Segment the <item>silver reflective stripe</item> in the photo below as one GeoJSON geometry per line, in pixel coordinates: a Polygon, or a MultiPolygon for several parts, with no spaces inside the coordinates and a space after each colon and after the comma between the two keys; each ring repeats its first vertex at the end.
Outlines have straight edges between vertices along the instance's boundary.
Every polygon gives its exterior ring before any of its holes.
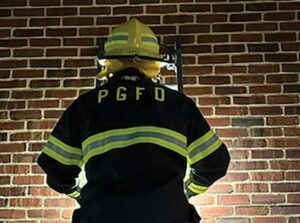
{"type": "Polygon", "coordinates": [[[215,142],[219,139],[218,138],[216,135],[213,135],[209,140],[200,145],[194,149],[189,153],[189,157],[191,158],[208,148],[215,142]]]}
{"type": "Polygon", "coordinates": [[[151,137],[161,139],[174,144],[184,149],[186,148],[186,144],[183,142],[171,136],[165,135],[161,133],[157,132],[137,132],[129,134],[121,135],[110,136],[106,138],[100,139],[99,140],[88,145],[84,149],[84,154],[88,154],[87,153],[95,148],[103,146],[110,143],[123,141],[132,140],[141,137],[151,137]]]}
{"type": "Polygon", "coordinates": [[[65,158],[69,159],[76,160],[80,161],[82,158],[82,156],[78,154],[74,154],[68,153],[55,145],[49,141],[44,145],[56,153],[60,155],[65,158]]]}
{"type": "Polygon", "coordinates": [[[157,43],[157,39],[156,39],[152,37],[142,37],[142,42],[150,42],[157,43]]]}
{"type": "Polygon", "coordinates": [[[117,35],[109,37],[107,41],[109,42],[114,41],[120,40],[125,41],[129,40],[128,39],[128,36],[122,35],[117,35]]]}

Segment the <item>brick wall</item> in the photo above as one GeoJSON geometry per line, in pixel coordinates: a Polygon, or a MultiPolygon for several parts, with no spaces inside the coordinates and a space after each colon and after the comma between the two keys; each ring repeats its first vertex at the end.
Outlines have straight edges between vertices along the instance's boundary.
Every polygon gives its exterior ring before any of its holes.
{"type": "MultiPolygon", "coordinates": [[[[300,83],[299,78],[300,64],[300,2],[289,0],[258,1],[220,0],[113,0],[0,0],[0,7],[0,123],[0,222],[61,223],[68,222],[75,203],[69,199],[59,195],[46,187],[43,173],[37,166],[35,162],[42,145],[64,109],[80,94],[95,85],[96,59],[99,40],[111,31],[111,27],[124,21],[131,16],[135,15],[150,26],[165,44],[173,44],[174,35],[181,35],[183,44],[185,93],[195,99],[211,125],[228,146],[232,157],[232,161],[228,175],[212,187],[207,193],[192,200],[203,217],[203,223],[300,223],[300,152],[299,101],[300,83]]],[[[169,71],[164,73],[165,81],[170,83],[174,79],[169,71]]]]}

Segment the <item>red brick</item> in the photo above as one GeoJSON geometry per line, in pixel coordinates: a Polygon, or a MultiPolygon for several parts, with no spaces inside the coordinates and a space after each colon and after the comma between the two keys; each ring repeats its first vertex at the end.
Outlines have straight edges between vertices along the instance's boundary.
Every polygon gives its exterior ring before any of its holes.
{"type": "Polygon", "coordinates": [[[287,202],[290,203],[300,203],[300,194],[287,194],[287,202]]]}
{"type": "Polygon", "coordinates": [[[246,66],[216,66],[215,69],[216,74],[224,74],[241,73],[246,73],[246,66]]]}
{"type": "Polygon", "coordinates": [[[294,20],[295,17],[293,12],[284,12],[280,11],[282,12],[272,12],[264,13],[264,20],[267,21],[277,21],[290,20],[294,20]]]}
{"type": "Polygon", "coordinates": [[[290,138],[292,139],[285,139],[277,138],[275,139],[268,139],[269,143],[268,143],[270,147],[287,147],[287,148],[291,147],[295,147],[300,146],[300,140],[298,139],[290,138]]]}
{"type": "Polygon", "coordinates": [[[217,94],[239,94],[246,93],[246,88],[244,87],[216,87],[215,92],[217,94]]]}
{"type": "Polygon", "coordinates": [[[45,206],[48,207],[74,207],[75,205],[75,200],[68,198],[63,198],[65,199],[59,198],[61,199],[57,198],[50,198],[45,201],[45,206]]]}
{"type": "Polygon", "coordinates": [[[197,42],[200,43],[207,43],[222,42],[220,43],[228,42],[228,36],[226,35],[213,35],[215,34],[208,35],[204,35],[200,34],[199,36],[198,34],[197,42]]]}
{"type": "Polygon", "coordinates": [[[64,65],[66,68],[71,67],[90,67],[94,66],[95,62],[95,60],[93,59],[67,59],[66,61],[65,59],[64,65]]]}
{"type": "Polygon", "coordinates": [[[60,0],[53,0],[49,1],[45,0],[30,0],[30,6],[59,6],[60,4],[60,0]]]}
{"type": "Polygon", "coordinates": [[[32,101],[29,101],[28,107],[31,108],[58,108],[59,106],[59,101],[57,100],[36,100],[32,101]]]}
{"type": "Polygon", "coordinates": [[[44,16],[44,9],[42,8],[24,8],[22,9],[14,9],[14,16],[28,16],[32,17],[39,16],[44,16]]]}
{"type": "Polygon", "coordinates": [[[77,76],[77,70],[75,69],[58,69],[60,70],[55,69],[53,70],[47,70],[47,77],[49,78],[66,77],[73,77],[77,76]]]}
{"type": "Polygon", "coordinates": [[[300,3],[298,2],[282,2],[284,3],[279,3],[279,10],[295,10],[300,9],[300,3]]]}
{"type": "Polygon", "coordinates": [[[47,49],[46,54],[46,56],[51,57],[58,57],[73,56],[77,56],[77,49],[71,48],[50,48],[52,49],[47,49]]]}
{"type": "Polygon", "coordinates": [[[218,115],[223,115],[230,116],[239,115],[237,116],[247,115],[248,113],[248,109],[245,107],[229,107],[231,108],[225,107],[218,107],[216,108],[215,109],[215,114],[218,115]]]}
{"type": "Polygon", "coordinates": [[[233,22],[243,22],[256,21],[260,21],[261,19],[261,14],[257,13],[245,13],[245,12],[241,14],[231,14],[230,17],[230,21],[233,22]]]}
{"type": "Polygon", "coordinates": [[[82,36],[97,36],[108,35],[109,31],[108,28],[104,27],[100,28],[100,27],[96,28],[79,28],[79,35],[82,36]]]}
{"type": "Polygon", "coordinates": [[[245,75],[241,76],[234,76],[233,79],[233,83],[239,84],[243,84],[248,83],[246,84],[260,83],[264,83],[264,76],[254,75],[245,75]]]}
{"type": "Polygon", "coordinates": [[[33,46],[37,46],[41,47],[40,46],[44,47],[49,46],[60,46],[61,42],[61,40],[59,39],[45,38],[41,39],[37,38],[35,39],[31,39],[30,41],[30,45],[33,46]]]}
{"type": "Polygon", "coordinates": [[[181,25],[179,28],[179,32],[182,33],[205,33],[209,32],[209,26],[207,25],[181,25]]]}
{"type": "Polygon", "coordinates": [[[297,170],[295,171],[290,171],[285,173],[285,179],[288,180],[294,181],[298,181],[298,180],[300,176],[300,174],[299,169],[297,172],[297,170]]]}
{"type": "Polygon", "coordinates": [[[253,204],[273,204],[284,203],[285,201],[285,196],[283,195],[253,195],[251,198],[253,204]]]}
{"type": "Polygon", "coordinates": [[[294,95],[283,95],[281,96],[268,96],[267,99],[268,104],[291,104],[295,103],[297,104],[299,103],[299,99],[298,96],[294,95]]]}
{"type": "Polygon", "coordinates": [[[208,118],[206,119],[211,126],[228,126],[230,124],[230,120],[227,118],[208,118]]]}
{"type": "Polygon", "coordinates": [[[279,85],[268,85],[264,86],[251,86],[249,87],[250,91],[250,93],[262,93],[260,94],[267,93],[280,93],[281,91],[281,86],[279,85]]]}
{"type": "MultiPolygon", "coordinates": [[[[234,146],[240,148],[240,147],[243,148],[250,148],[261,147],[265,147],[266,145],[267,144],[265,139],[236,139],[238,140],[234,140],[234,146]]],[[[251,165],[251,163],[248,164],[251,165]]]]}
{"type": "Polygon", "coordinates": [[[216,132],[218,136],[222,138],[227,137],[244,137],[248,136],[247,130],[246,129],[236,128],[232,128],[230,129],[217,129],[216,132]]]}
{"type": "Polygon", "coordinates": [[[275,72],[279,72],[279,65],[267,64],[263,64],[265,65],[249,65],[249,73],[262,73],[275,72]]]}
{"type": "Polygon", "coordinates": [[[10,135],[10,140],[13,141],[20,141],[37,140],[41,140],[42,138],[42,132],[25,132],[21,133],[15,133],[10,135]]]}
{"type": "MultiPolygon", "coordinates": [[[[269,171],[267,172],[256,172],[250,173],[251,175],[251,179],[254,181],[259,181],[263,182],[270,181],[280,181],[284,180],[284,172],[273,172],[269,171]]],[[[265,156],[265,158],[273,158],[270,156],[265,156]]],[[[253,158],[257,158],[256,157],[252,155],[253,158]]],[[[259,158],[261,157],[260,155],[259,158]]]]}
{"type": "Polygon", "coordinates": [[[4,17],[11,16],[11,10],[9,9],[0,9],[0,17],[4,17]]]}
{"type": "Polygon", "coordinates": [[[0,50],[0,57],[10,57],[11,53],[10,55],[10,50],[0,50]]]}
{"type": "Polygon", "coordinates": [[[19,109],[25,109],[25,102],[23,101],[4,101],[2,102],[1,100],[0,107],[0,108],[4,110],[19,109]]]}
{"type": "Polygon", "coordinates": [[[46,29],[46,35],[48,36],[52,36],[56,37],[61,36],[65,37],[66,36],[76,36],[77,32],[76,28],[50,28],[46,29]]]}
{"type": "Polygon", "coordinates": [[[44,88],[59,87],[60,85],[60,80],[34,80],[30,81],[30,87],[33,88],[44,88]]]}
{"type": "Polygon", "coordinates": [[[13,56],[16,57],[39,57],[43,56],[43,50],[41,49],[17,49],[13,51],[13,56]]]}
{"type": "Polygon", "coordinates": [[[299,214],[299,212],[300,206],[298,205],[285,205],[287,206],[271,207],[271,214],[274,215],[286,215],[299,214]]]}
{"type": "Polygon", "coordinates": [[[297,117],[268,117],[267,120],[267,124],[270,125],[292,125],[297,126],[299,123],[299,118],[297,117]]]}
{"type": "Polygon", "coordinates": [[[80,17],[76,18],[63,18],[63,25],[66,26],[90,26],[94,24],[94,19],[89,17],[80,17]]]}
{"type": "MultiPolygon", "coordinates": [[[[94,7],[89,7],[79,8],[81,16],[82,15],[106,15],[104,14],[109,15],[111,12],[111,8],[109,7],[96,7],[92,6],[94,7]]],[[[77,10],[78,9],[74,8],[75,14],[77,10]]]]}
{"type": "Polygon", "coordinates": [[[265,36],[265,40],[268,41],[282,42],[289,41],[296,41],[296,33],[284,33],[280,32],[282,33],[266,33],[265,36]]]}
{"type": "Polygon", "coordinates": [[[21,88],[26,86],[26,81],[24,80],[13,80],[11,81],[0,81],[0,88],[4,89],[5,88],[21,88]]]}
{"type": "Polygon", "coordinates": [[[189,15],[167,15],[163,17],[163,23],[167,24],[180,23],[184,23],[193,22],[193,16],[189,15]]]}
{"type": "Polygon", "coordinates": [[[19,165],[13,164],[15,165],[4,165],[0,166],[0,173],[13,174],[25,174],[29,173],[29,166],[27,165],[19,165]]]}
{"type": "Polygon", "coordinates": [[[209,192],[216,193],[229,193],[233,192],[233,188],[232,185],[226,184],[216,184],[212,185],[209,189],[209,192]]]}
{"type": "Polygon", "coordinates": [[[27,0],[1,0],[0,2],[0,6],[3,7],[11,7],[26,6],[27,4],[27,0]]]}
{"type": "Polygon", "coordinates": [[[77,8],[73,7],[60,7],[54,8],[50,7],[52,8],[46,8],[47,15],[50,16],[64,16],[77,15],[77,8]]]}
{"type": "Polygon", "coordinates": [[[289,53],[282,53],[280,54],[265,54],[265,61],[270,62],[284,62],[293,61],[297,61],[297,54],[289,53]]]}
{"type": "Polygon", "coordinates": [[[178,7],[180,7],[180,12],[209,12],[210,10],[210,5],[208,4],[182,4],[178,7]]]}
{"type": "MultiPolygon", "coordinates": [[[[180,38],[182,44],[193,44],[195,41],[195,37],[192,35],[187,35],[183,36],[183,34],[180,38]]],[[[169,45],[168,44],[172,45],[174,44],[176,40],[176,36],[168,36],[164,37],[164,41],[163,39],[164,44],[165,44],[169,45]]]]}
{"type": "Polygon", "coordinates": [[[53,190],[52,190],[48,187],[36,187],[30,186],[29,189],[29,195],[31,195],[35,197],[44,196],[56,196],[59,194],[53,190]]]}
{"type": "Polygon", "coordinates": [[[249,176],[248,173],[230,173],[230,172],[226,174],[225,177],[224,177],[218,182],[231,182],[235,181],[233,182],[243,181],[247,181],[249,180],[249,176]]]}
{"type": "Polygon", "coordinates": [[[25,60],[1,60],[0,63],[0,68],[18,68],[27,67],[27,61],[25,60]]]}
{"type": "Polygon", "coordinates": [[[146,6],[146,12],[150,14],[160,14],[173,13],[177,12],[177,8],[176,5],[166,5],[164,6],[146,6]]]}
{"type": "Polygon", "coordinates": [[[128,15],[128,14],[130,15],[134,15],[143,13],[143,7],[141,6],[124,6],[120,7],[114,7],[113,10],[113,15],[125,14],[128,15]]]}
{"type": "MultiPolygon", "coordinates": [[[[126,18],[127,17],[122,16],[118,16],[110,17],[104,16],[106,17],[98,17],[96,20],[96,25],[113,25],[120,24],[127,21],[126,18]]],[[[110,3],[111,5],[111,0],[110,3]]]]}
{"type": "Polygon", "coordinates": [[[24,110],[20,111],[11,111],[10,114],[10,118],[13,120],[17,120],[34,119],[40,119],[41,117],[41,113],[40,111],[32,110],[24,110]]]}
{"type": "Polygon", "coordinates": [[[241,63],[258,62],[262,62],[263,60],[263,59],[262,55],[257,55],[259,54],[253,55],[249,55],[250,54],[246,55],[233,55],[232,58],[232,63],[241,63]]]}
{"type": "Polygon", "coordinates": [[[271,75],[267,75],[267,83],[284,83],[297,82],[298,80],[298,74],[294,73],[292,74],[283,74],[277,75],[279,74],[271,75]]]}
{"type": "MultiPolygon", "coordinates": [[[[264,96],[234,96],[233,99],[233,103],[236,104],[265,104],[266,101],[264,96]]],[[[236,83],[235,80],[234,82],[236,83]]]]}
{"type": "Polygon", "coordinates": [[[30,19],[30,27],[34,27],[36,26],[41,27],[58,26],[60,25],[60,19],[56,18],[48,18],[46,19],[40,18],[36,19],[30,19]]]}
{"type": "Polygon", "coordinates": [[[286,222],[284,217],[257,217],[253,218],[253,223],[284,223],[286,222]]]}
{"type": "Polygon", "coordinates": [[[224,63],[228,63],[229,61],[229,57],[227,56],[199,56],[198,59],[198,63],[201,64],[213,64],[224,63]]]}
{"type": "Polygon", "coordinates": [[[65,38],[64,41],[64,46],[93,46],[94,42],[95,41],[91,38],[65,38]]]}
{"type": "Polygon", "coordinates": [[[20,219],[25,218],[26,212],[25,210],[21,210],[9,209],[1,210],[0,208],[0,216],[4,219],[20,219]]]}
{"type": "Polygon", "coordinates": [[[11,158],[10,154],[6,155],[0,155],[0,161],[2,164],[9,163],[11,162],[11,158]]]}
{"type": "Polygon", "coordinates": [[[207,23],[205,24],[210,23],[210,24],[213,23],[217,23],[226,22],[227,20],[228,15],[226,14],[203,14],[201,15],[197,15],[197,23],[207,23]]]}
{"type": "Polygon", "coordinates": [[[26,90],[22,90],[20,91],[13,91],[12,94],[12,98],[22,99],[35,98],[41,98],[43,94],[43,92],[41,91],[26,90]]]}
{"type": "Polygon", "coordinates": [[[39,184],[37,185],[44,184],[44,176],[15,176],[13,180],[13,184],[22,185],[32,185],[39,184]]]}
{"type": "Polygon", "coordinates": [[[60,216],[60,210],[49,209],[47,210],[29,210],[27,211],[28,215],[28,217],[33,218],[43,218],[52,219],[59,218],[60,216]]]}
{"type": "MultiPolygon", "coordinates": [[[[3,196],[24,196],[26,192],[26,188],[24,187],[8,187],[2,188],[1,186],[0,191],[0,195],[3,196]]],[[[0,216],[4,216],[1,214],[0,212],[0,216]]]]}
{"type": "Polygon", "coordinates": [[[30,60],[30,66],[33,67],[48,67],[46,68],[51,67],[61,67],[61,60],[55,59],[37,59],[33,60],[30,60]]]}
{"type": "Polygon", "coordinates": [[[277,43],[264,43],[256,44],[252,43],[254,44],[249,44],[247,45],[249,52],[274,52],[279,51],[279,47],[277,43]]]}
{"type": "Polygon", "coordinates": [[[269,11],[276,10],[277,8],[277,7],[276,3],[266,3],[262,2],[264,3],[252,3],[246,4],[246,10],[249,11],[269,11]]]}
{"type": "Polygon", "coordinates": [[[271,167],[272,169],[289,170],[296,170],[300,168],[300,162],[294,161],[271,161],[271,167]]]}
{"type": "Polygon", "coordinates": [[[281,107],[273,106],[271,107],[254,107],[250,108],[250,113],[253,115],[279,115],[283,113],[282,109],[281,107]]]}
{"type": "Polygon", "coordinates": [[[183,47],[182,52],[183,53],[210,53],[211,51],[211,46],[203,45],[205,46],[194,45],[196,46],[192,45],[191,46],[187,46],[183,47]]]}
{"type": "Polygon", "coordinates": [[[217,4],[213,5],[213,12],[238,12],[243,11],[243,5],[241,4],[233,4],[227,3],[225,4],[217,4]]]}
{"type": "MultiPolygon", "coordinates": [[[[22,44],[22,41],[24,41],[26,46],[27,42],[28,41],[24,40],[0,40],[0,42],[2,46],[6,46],[8,45],[7,43],[11,43],[9,44],[14,45],[18,43],[20,44],[20,41],[22,44]],[[5,45],[2,45],[2,43],[6,43],[5,45]]],[[[9,37],[11,36],[10,32],[11,34],[11,30],[9,29],[1,29],[0,32],[0,37],[9,37]]]]}
{"type": "Polygon", "coordinates": [[[46,90],[45,97],[48,98],[72,98],[76,97],[77,93],[77,91],[75,90],[46,90]]]}
{"type": "Polygon", "coordinates": [[[27,125],[28,129],[51,129],[55,126],[56,122],[57,121],[29,121],[27,125]]]}
{"type": "MultiPolygon", "coordinates": [[[[232,163],[234,169],[237,170],[258,170],[267,169],[268,167],[268,163],[264,161],[260,161],[244,162],[237,161],[239,162],[232,163]]],[[[248,147],[250,146],[245,146],[248,147]]]]}
{"type": "MultiPolygon", "coordinates": [[[[251,136],[283,136],[283,132],[281,128],[252,128],[250,131],[251,136]]],[[[268,153],[269,152],[266,152],[266,156],[268,153]]]]}
{"type": "Polygon", "coordinates": [[[65,80],[63,84],[64,87],[89,87],[94,86],[94,79],[86,79],[74,80],[68,79],[70,80],[65,80]]]}
{"type": "Polygon", "coordinates": [[[246,206],[244,207],[236,207],[235,210],[237,215],[245,215],[249,216],[262,215],[267,215],[269,212],[269,208],[265,206],[246,206]]]}
{"type": "Polygon", "coordinates": [[[163,0],[163,3],[175,3],[180,2],[178,3],[189,2],[193,2],[193,0],[163,0]]]}
{"type": "Polygon", "coordinates": [[[240,32],[244,30],[244,28],[242,24],[214,24],[213,27],[213,32],[240,32]]]}
{"type": "Polygon", "coordinates": [[[300,64],[296,63],[297,64],[282,64],[282,68],[283,72],[299,72],[300,66],[300,64]]]}
{"type": "MultiPolygon", "coordinates": [[[[160,19],[160,17],[158,16],[146,16],[148,15],[144,16],[141,15],[139,16],[134,17],[136,18],[143,23],[148,24],[161,24],[160,19]]],[[[148,27],[150,28],[157,34],[161,33],[159,32],[165,33],[169,33],[166,31],[161,30],[160,32],[158,31],[154,31],[154,27],[152,26],[148,27]]]]}
{"type": "Polygon", "coordinates": [[[3,27],[26,27],[27,23],[27,20],[25,19],[0,19],[0,26],[3,27]]]}
{"type": "Polygon", "coordinates": [[[287,136],[300,136],[300,128],[294,127],[296,128],[292,128],[292,127],[290,128],[284,128],[284,135],[287,136]]]}
{"type": "Polygon", "coordinates": [[[223,195],[218,197],[218,204],[221,205],[239,205],[248,204],[250,203],[250,199],[248,195],[223,195]]]}
{"type": "Polygon", "coordinates": [[[212,207],[214,208],[208,207],[202,207],[200,211],[201,214],[205,216],[225,216],[232,215],[233,213],[233,209],[230,207],[212,207]]]}
{"type": "Polygon", "coordinates": [[[136,0],[129,0],[129,3],[132,4],[143,4],[147,3],[150,4],[155,3],[159,3],[159,0],[142,0],[144,1],[136,0]]]}
{"type": "MultiPolygon", "coordinates": [[[[26,147],[25,148],[25,144],[21,143],[11,143],[7,144],[5,143],[1,143],[0,146],[0,152],[21,152],[25,151],[26,147]]],[[[4,129],[6,128],[2,128],[0,129],[4,129]]]]}
{"type": "Polygon", "coordinates": [[[199,104],[204,105],[215,105],[230,104],[230,98],[228,97],[204,97],[202,98],[203,97],[199,98],[199,104]]]}
{"type": "Polygon", "coordinates": [[[43,201],[42,199],[34,198],[12,198],[14,199],[10,199],[10,206],[15,207],[41,207],[43,205],[43,201]]]}
{"type": "Polygon", "coordinates": [[[237,42],[261,42],[262,40],[262,34],[252,33],[254,34],[250,33],[247,33],[243,34],[235,34],[231,35],[231,37],[232,41],[237,42]]]}
{"type": "Polygon", "coordinates": [[[91,0],[87,0],[83,1],[79,0],[63,0],[63,5],[76,5],[74,6],[81,5],[92,5],[93,3],[93,1],[91,0]]]}
{"type": "Polygon", "coordinates": [[[286,151],[286,158],[300,158],[300,150],[294,149],[290,149],[286,151]]]}
{"type": "Polygon", "coordinates": [[[184,92],[188,95],[197,95],[212,94],[212,87],[186,87],[185,89],[184,87],[184,92]]]}
{"type": "Polygon", "coordinates": [[[298,22],[287,22],[285,23],[281,23],[280,26],[280,30],[285,30],[283,31],[290,30],[288,31],[300,30],[299,25],[300,27],[300,23],[298,22]]]}

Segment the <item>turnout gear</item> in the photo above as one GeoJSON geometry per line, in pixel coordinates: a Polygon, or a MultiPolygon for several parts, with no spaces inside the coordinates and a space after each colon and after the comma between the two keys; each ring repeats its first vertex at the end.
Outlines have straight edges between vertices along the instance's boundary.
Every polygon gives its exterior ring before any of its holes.
{"type": "Polygon", "coordinates": [[[98,73],[98,77],[103,78],[111,73],[115,73],[123,69],[129,67],[133,67],[139,70],[147,76],[156,79],[157,75],[159,74],[160,68],[164,63],[163,57],[159,53],[160,47],[157,38],[154,33],[149,27],[135,19],[130,19],[129,21],[122,24],[116,27],[109,35],[104,47],[104,54],[100,59],[99,57],[99,62],[102,67],[101,71],[98,73]],[[129,60],[122,61],[114,59],[118,59],[125,59],[124,58],[131,59],[129,60]]]}
{"type": "Polygon", "coordinates": [[[190,205],[187,198],[202,193],[217,180],[226,174],[230,158],[226,147],[211,129],[192,100],[181,93],[167,88],[159,84],[155,83],[135,69],[127,69],[118,73],[109,79],[107,83],[82,95],[67,108],[53,130],[38,159],[38,163],[47,174],[47,181],[50,187],[59,192],[80,197],[80,209],[75,211],[72,222],[89,223],[119,223],[123,222],[138,223],[179,223],[190,222],[197,223],[200,219],[192,205],[190,205]],[[80,193],[76,186],[76,179],[84,164],[87,182],[80,193]],[[187,165],[190,169],[184,182],[187,165]]]}

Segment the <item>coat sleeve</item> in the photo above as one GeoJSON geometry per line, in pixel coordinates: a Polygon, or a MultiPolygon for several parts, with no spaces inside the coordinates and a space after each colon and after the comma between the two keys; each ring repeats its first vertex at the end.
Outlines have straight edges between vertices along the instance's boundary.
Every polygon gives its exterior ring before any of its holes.
{"type": "Polygon", "coordinates": [[[83,164],[80,134],[80,119],[76,108],[73,103],[70,107],[68,107],[61,117],[51,133],[51,134],[43,148],[41,153],[37,161],[39,166],[43,169],[47,176],[47,184],[53,189],[60,193],[64,193],[73,198],[77,198],[81,195],[78,189],[76,180],[81,170],[83,164]]]}
{"type": "Polygon", "coordinates": [[[185,188],[185,192],[188,197],[194,196],[198,194],[204,193],[213,183],[225,175],[230,161],[230,157],[228,151],[226,147],[210,127],[196,106],[194,102],[191,102],[189,115],[190,117],[190,121],[187,138],[187,153],[188,171],[186,176],[184,180],[185,188]]]}

